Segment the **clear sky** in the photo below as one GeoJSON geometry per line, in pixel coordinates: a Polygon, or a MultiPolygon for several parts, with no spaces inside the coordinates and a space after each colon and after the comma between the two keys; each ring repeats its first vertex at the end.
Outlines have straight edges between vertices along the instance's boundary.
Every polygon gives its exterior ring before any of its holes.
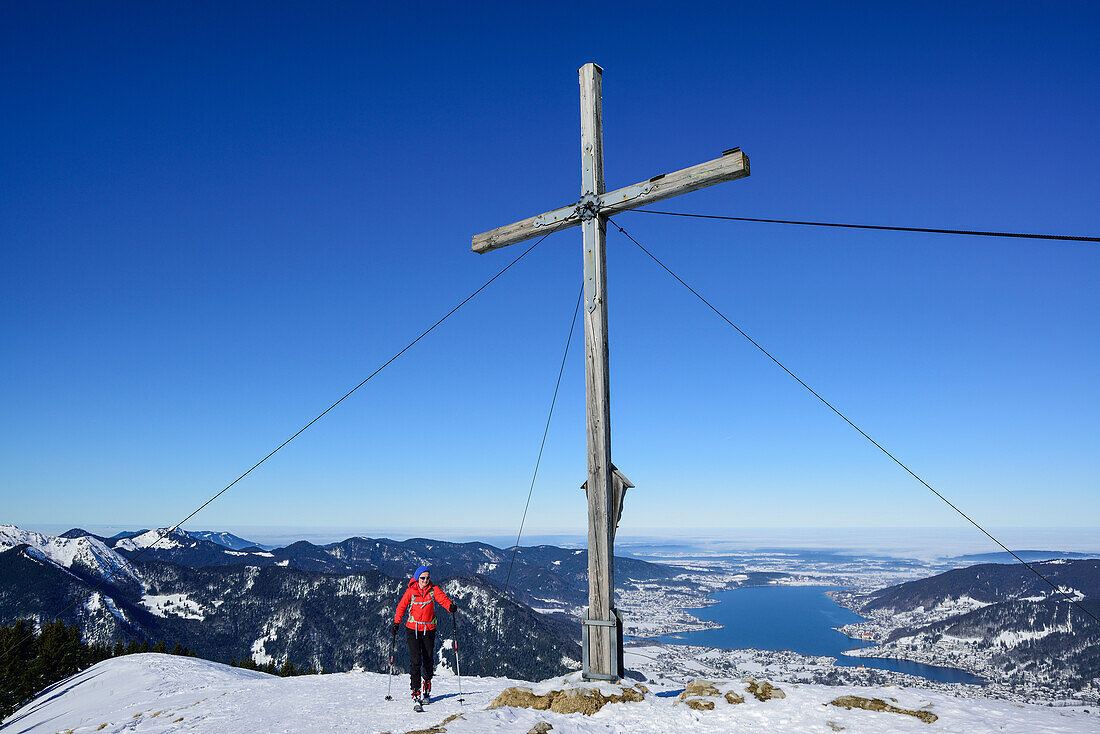
{"type": "MultiPolygon", "coordinates": [[[[580,188],[577,68],[591,60],[603,66],[607,188],[614,188],[713,158],[734,145],[750,154],[753,176],[661,203],[678,212],[935,227],[1100,235],[1100,10],[1095,3],[653,3],[547,4],[215,3],[5,3],[0,31],[0,391],[0,521],[22,524],[165,526],[182,518],[343,394],[520,252],[516,247],[480,256],[468,251],[473,234],[576,201],[580,188]]],[[[976,519],[1000,527],[1100,525],[1099,245],[789,227],[626,214],[618,222],[865,430],[976,519]]],[[[190,527],[307,526],[514,533],[520,519],[581,276],[580,230],[557,233],[384,372],[200,514],[190,527]]],[[[744,341],[612,229],[608,234],[613,460],[633,482],[621,533],[786,527],[958,525],[953,513],[744,341]]],[[[584,533],[584,418],[581,332],[576,333],[528,521],[531,532],[584,533]]]]}

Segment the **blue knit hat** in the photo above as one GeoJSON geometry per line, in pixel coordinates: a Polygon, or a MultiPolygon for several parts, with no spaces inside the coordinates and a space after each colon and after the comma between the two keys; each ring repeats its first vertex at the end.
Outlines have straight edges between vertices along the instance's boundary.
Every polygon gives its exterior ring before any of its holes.
{"type": "Polygon", "coordinates": [[[421,565],[423,566],[418,567],[415,572],[413,576],[413,580],[419,580],[419,578],[423,573],[428,572],[430,575],[430,567],[421,565]]]}

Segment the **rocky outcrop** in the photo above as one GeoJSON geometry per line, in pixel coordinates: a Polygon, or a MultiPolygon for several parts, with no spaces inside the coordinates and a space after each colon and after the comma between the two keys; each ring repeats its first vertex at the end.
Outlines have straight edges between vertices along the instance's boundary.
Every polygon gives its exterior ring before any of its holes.
{"type": "Polygon", "coordinates": [[[433,726],[427,729],[406,732],[405,734],[446,734],[447,730],[445,725],[455,720],[464,718],[462,714],[459,714],[454,714],[448,717],[439,724],[433,726]]]}
{"type": "Polygon", "coordinates": [[[928,711],[919,711],[904,709],[891,705],[880,699],[854,696],[840,696],[828,704],[848,709],[857,708],[865,710],[898,713],[913,716],[926,723],[934,723],[939,717],[928,711]]]}
{"type": "Polygon", "coordinates": [[[692,681],[679,696],[680,700],[696,697],[720,696],[721,694],[717,687],[711,682],[700,678],[692,681]]]}
{"type": "Polygon", "coordinates": [[[758,682],[752,679],[748,679],[748,692],[762,702],[771,699],[781,699],[786,697],[785,693],[782,689],[772,686],[768,681],[762,681],[758,682]]]}
{"type": "Polygon", "coordinates": [[[689,683],[677,699],[687,706],[696,710],[713,710],[716,702],[708,699],[717,698],[723,698],[729,704],[737,704],[744,703],[744,697],[732,690],[723,693],[718,686],[726,684],[719,682],[712,682],[701,678],[697,678],[689,683]]]}
{"type": "Polygon", "coordinates": [[[580,713],[591,716],[609,703],[638,702],[644,700],[643,692],[634,687],[618,687],[621,693],[605,694],[606,686],[598,686],[588,687],[578,686],[552,690],[544,694],[535,694],[529,687],[510,687],[501,692],[486,709],[493,709],[505,707],[528,708],[539,710],[549,710],[561,714],[580,713]]]}

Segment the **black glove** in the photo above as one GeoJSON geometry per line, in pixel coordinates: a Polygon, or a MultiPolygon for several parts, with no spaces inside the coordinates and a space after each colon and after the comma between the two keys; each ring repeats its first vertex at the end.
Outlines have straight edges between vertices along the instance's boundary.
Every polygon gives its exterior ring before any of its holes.
{"type": "Polygon", "coordinates": [[[395,637],[400,627],[399,623],[393,621],[392,626],[392,635],[395,637]]]}

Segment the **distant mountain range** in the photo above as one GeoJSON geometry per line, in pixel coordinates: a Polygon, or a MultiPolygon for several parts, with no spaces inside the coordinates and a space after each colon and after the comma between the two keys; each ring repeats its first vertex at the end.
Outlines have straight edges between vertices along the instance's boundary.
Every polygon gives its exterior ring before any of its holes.
{"type": "MultiPolygon", "coordinates": [[[[980,563],[1001,563],[1010,564],[1019,562],[1010,553],[1002,551],[976,554],[968,554],[946,558],[945,561],[958,563],[959,565],[968,566],[980,563]]],[[[1060,559],[1083,559],[1096,558],[1098,554],[1062,551],[1026,550],[1014,551],[1019,558],[1027,562],[1060,559]]]]}
{"type": "MultiPolygon", "coordinates": [[[[62,618],[79,624],[88,640],[105,643],[138,639],[182,644],[210,659],[250,658],[343,670],[356,666],[381,671],[388,658],[390,637],[388,623],[414,569],[421,564],[432,565],[434,579],[458,602],[462,641],[470,665],[486,674],[537,678],[563,673],[579,663],[579,624],[574,618],[536,613],[529,605],[555,601],[567,606],[584,605],[587,594],[587,552],[544,546],[519,549],[507,592],[503,587],[511,552],[480,543],[354,538],[321,547],[303,541],[269,551],[227,534],[153,530],[104,538],[76,529],[56,538],[0,524],[0,622],[23,618],[50,619],[75,602],[62,618]],[[125,566],[124,558],[134,563],[92,595],[89,590],[114,570],[125,566]]],[[[619,579],[649,580],[676,576],[677,570],[648,562],[616,558],[619,579]]],[[[441,635],[450,636],[451,620],[441,619],[441,635]]]]}
{"type": "MultiPolygon", "coordinates": [[[[548,599],[576,607],[587,603],[587,551],[564,549],[547,545],[518,548],[509,578],[509,566],[514,552],[479,542],[458,543],[420,538],[399,541],[383,538],[356,537],[320,546],[301,540],[284,547],[267,550],[230,534],[184,531],[177,528],[144,531],[102,540],[123,557],[165,561],[191,567],[241,565],[290,567],[308,571],[345,574],[365,570],[375,570],[396,578],[408,577],[421,564],[432,566],[435,578],[478,575],[502,588],[508,581],[508,591],[518,600],[532,606],[545,606],[548,599]],[[232,546],[222,541],[226,536],[235,539],[232,546]]],[[[671,578],[679,572],[663,565],[617,556],[614,561],[617,579],[641,581],[671,578]]],[[[75,529],[66,534],[73,538],[82,531],[75,529]]]]}
{"type": "MultiPolygon", "coordinates": [[[[180,531],[190,538],[212,542],[231,550],[240,550],[248,548],[256,548],[262,550],[270,550],[277,546],[267,545],[244,539],[234,534],[222,531],[180,531]]],[[[119,541],[145,535],[151,532],[148,528],[136,531],[123,531],[109,537],[95,535],[81,528],[72,528],[58,537],[69,539],[73,539],[81,537],[92,537],[100,540],[112,547],[119,541]]]]}

